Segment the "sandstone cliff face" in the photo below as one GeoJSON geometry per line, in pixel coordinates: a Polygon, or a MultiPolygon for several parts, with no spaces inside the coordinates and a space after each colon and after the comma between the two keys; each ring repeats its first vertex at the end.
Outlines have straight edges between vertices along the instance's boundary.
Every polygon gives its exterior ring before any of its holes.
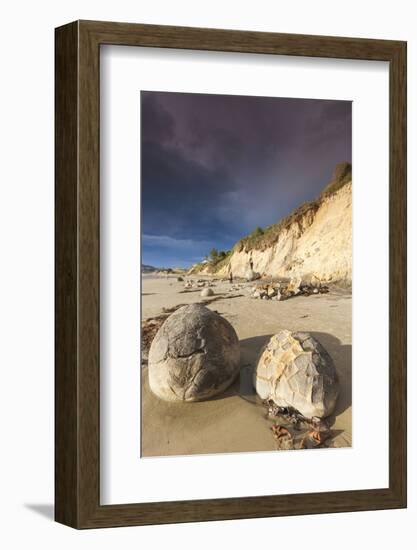
{"type": "Polygon", "coordinates": [[[334,193],[324,197],[317,203],[304,211],[281,230],[274,243],[265,248],[257,246],[236,247],[227,261],[215,274],[226,277],[232,270],[233,276],[244,277],[252,261],[254,271],[259,272],[262,276],[285,277],[301,276],[305,281],[314,276],[325,282],[343,282],[349,284],[352,278],[352,184],[350,180],[334,193]]]}

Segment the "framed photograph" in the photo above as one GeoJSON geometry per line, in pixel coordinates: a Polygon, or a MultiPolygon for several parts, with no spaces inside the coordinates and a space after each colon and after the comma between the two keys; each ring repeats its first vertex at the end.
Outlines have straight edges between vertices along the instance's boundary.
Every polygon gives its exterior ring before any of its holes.
{"type": "Polygon", "coordinates": [[[406,42],[85,21],[77,21],[56,29],[56,471],[55,519],[76,529],[397,508],[406,507],[406,42]]]}

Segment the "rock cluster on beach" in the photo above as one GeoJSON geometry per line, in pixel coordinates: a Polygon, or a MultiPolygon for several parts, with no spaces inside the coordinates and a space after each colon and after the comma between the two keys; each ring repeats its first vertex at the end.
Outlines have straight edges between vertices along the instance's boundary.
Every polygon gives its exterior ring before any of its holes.
{"type": "Polygon", "coordinates": [[[239,341],[235,331],[230,323],[218,314],[200,304],[192,304],[179,308],[161,326],[151,344],[148,363],[149,371],[149,383],[151,391],[163,400],[172,401],[198,401],[212,397],[224,391],[236,379],[240,366],[240,352],[239,341]]]}
{"type": "Polygon", "coordinates": [[[185,290],[189,290],[199,288],[212,287],[216,284],[212,281],[204,279],[199,279],[196,281],[190,279],[185,282],[184,287],[185,290]]]}
{"type": "Polygon", "coordinates": [[[274,282],[258,284],[250,289],[250,296],[255,299],[272,300],[281,301],[297,295],[306,295],[328,293],[329,289],[328,286],[323,286],[320,284],[307,284],[302,282],[301,278],[293,278],[287,283],[274,282]]]}
{"type": "Polygon", "coordinates": [[[310,333],[293,332],[282,330],[272,337],[261,353],[254,374],[254,384],[257,394],[264,400],[272,400],[276,405],[284,407],[292,407],[306,417],[327,417],[333,412],[339,392],[339,386],[336,372],[332,359],[322,345],[310,333]]]}

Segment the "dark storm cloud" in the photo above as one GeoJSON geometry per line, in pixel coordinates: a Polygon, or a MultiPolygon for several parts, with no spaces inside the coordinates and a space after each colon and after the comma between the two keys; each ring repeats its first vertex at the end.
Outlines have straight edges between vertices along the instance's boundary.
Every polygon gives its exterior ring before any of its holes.
{"type": "Polygon", "coordinates": [[[142,139],[158,143],[166,143],[173,137],[174,133],[175,125],[173,117],[164,109],[162,109],[157,100],[158,94],[154,94],[142,93],[142,108],[141,112],[142,122],[142,139]]]}
{"type": "Polygon", "coordinates": [[[219,215],[219,207],[237,187],[231,178],[228,172],[220,168],[206,166],[187,158],[177,150],[164,147],[156,143],[144,141],[142,145],[142,156],[147,160],[142,162],[142,215],[144,232],[156,235],[163,233],[176,238],[187,238],[191,236],[195,239],[220,238],[233,226],[232,220],[222,219],[219,215]]]}
{"type": "MultiPolygon", "coordinates": [[[[329,180],[336,163],[351,159],[351,102],[334,101],[151,92],[141,92],[142,129],[142,232],[148,236],[171,238],[190,245],[188,250],[166,239],[172,245],[167,249],[160,249],[158,258],[178,256],[178,262],[191,263],[208,251],[206,247],[212,244],[218,248],[229,248],[235,241],[258,225],[264,226],[275,222],[302,202],[314,198],[329,180]]],[[[144,259],[146,264],[146,254],[155,254],[158,249],[155,240],[153,246],[143,243],[144,259]]]]}

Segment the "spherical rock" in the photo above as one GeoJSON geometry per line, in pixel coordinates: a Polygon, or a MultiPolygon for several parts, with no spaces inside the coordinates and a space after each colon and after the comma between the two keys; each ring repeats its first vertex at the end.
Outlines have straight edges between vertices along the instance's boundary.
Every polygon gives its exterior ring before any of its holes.
{"type": "Polygon", "coordinates": [[[191,304],[180,308],[169,317],[159,329],[150,347],[148,363],[149,383],[151,391],[160,398],[167,401],[198,401],[212,397],[222,392],[233,382],[240,370],[240,352],[239,341],[235,331],[230,323],[218,314],[199,304],[191,304]]]}
{"type": "Polygon", "coordinates": [[[207,287],[203,289],[200,294],[201,297],[206,297],[213,296],[214,294],[213,290],[211,288],[207,287]]]}
{"type": "Polygon", "coordinates": [[[294,408],[307,418],[315,416],[322,418],[330,415],[334,410],[339,390],[337,375],[332,359],[322,345],[309,333],[293,332],[282,330],[273,336],[261,352],[254,375],[254,385],[257,393],[263,400],[270,399],[275,402],[278,406],[294,408]]]}
{"type": "Polygon", "coordinates": [[[260,278],[260,274],[252,270],[253,269],[248,269],[245,274],[245,278],[248,282],[256,280],[260,278]]]}

